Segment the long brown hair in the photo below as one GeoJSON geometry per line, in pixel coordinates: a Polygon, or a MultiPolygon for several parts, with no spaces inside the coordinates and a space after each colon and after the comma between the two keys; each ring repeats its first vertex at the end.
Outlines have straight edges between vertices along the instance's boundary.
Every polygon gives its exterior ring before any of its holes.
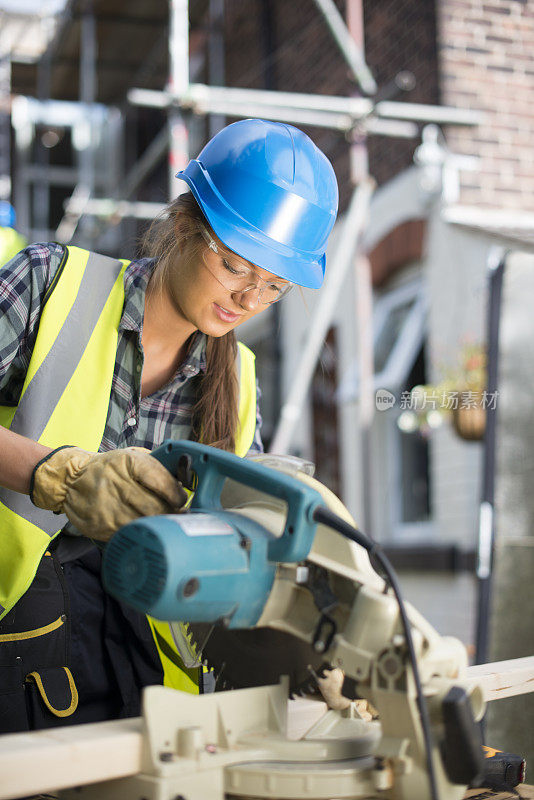
{"type": "MultiPolygon", "coordinates": [[[[236,369],[237,344],[234,330],[220,337],[207,336],[206,359],[206,371],[201,379],[196,403],[193,408],[192,424],[194,437],[198,440],[228,451],[234,451],[238,419],[239,390],[236,369]]],[[[206,245],[198,229],[198,222],[204,223],[210,233],[214,235],[191,192],[180,196],[167,206],[163,213],[154,220],[142,240],[142,254],[156,258],[156,267],[151,279],[151,291],[165,291],[170,271],[178,255],[187,247],[187,254],[190,258],[201,257],[206,245]]],[[[226,250],[221,242],[221,251],[226,250]]]]}

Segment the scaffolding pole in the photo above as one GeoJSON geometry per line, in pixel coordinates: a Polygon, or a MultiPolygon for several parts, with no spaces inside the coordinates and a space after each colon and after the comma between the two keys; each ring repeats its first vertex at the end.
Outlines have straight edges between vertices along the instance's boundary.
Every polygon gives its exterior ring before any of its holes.
{"type": "MultiPolygon", "coordinates": [[[[81,17],[80,69],[79,86],[80,100],[87,110],[87,117],[85,129],[85,146],[80,152],[79,169],[79,182],[73,195],[89,199],[94,195],[95,183],[95,136],[93,128],[93,111],[96,100],[97,86],[96,61],[97,57],[97,47],[96,24],[94,13],[93,0],[85,0],[81,17]]],[[[84,233],[89,233],[89,225],[82,220],[82,213],[78,218],[83,238],[84,233]]]]}
{"type": "Polygon", "coordinates": [[[155,137],[151,142],[142,155],[126,176],[119,190],[119,195],[122,199],[127,200],[136,192],[146,177],[152,172],[155,167],[163,158],[168,148],[169,139],[168,134],[168,130],[164,127],[155,137]]]}
{"type": "Polygon", "coordinates": [[[314,0],[326,20],[327,24],[352,72],[355,79],[364,93],[370,95],[375,95],[377,91],[377,85],[369,68],[365,61],[363,49],[363,39],[357,42],[347,26],[333,0],[314,0]]]}
{"type": "Polygon", "coordinates": [[[336,307],[337,300],[349,268],[353,265],[360,237],[367,219],[369,203],[374,187],[373,181],[367,181],[362,183],[355,189],[347,212],[344,219],[340,239],[314,314],[313,322],[299,364],[292,381],[292,385],[287,399],[282,408],[279,422],[274,434],[270,452],[281,454],[288,452],[297,425],[301,418],[302,410],[317,361],[336,307]]]}
{"type": "MultiPolygon", "coordinates": [[[[169,49],[170,72],[168,89],[175,95],[181,96],[187,93],[189,85],[189,13],[188,0],[169,0],[170,26],[169,49]]],[[[169,145],[169,200],[176,196],[176,172],[185,168],[188,162],[189,155],[188,140],[188,130],[183,116],[178,108],[171,107],[168,119],[169,145]]]]}
{"type": "Polygon", "coordinates": [[[482,112],[451,107],[387,101],[381,101],[375,105],[371,99],[360,97],[345,97],[265,90],[210,86],[196,83],[191,85],[184,92],[162,91],[133,88],[126,94],[131,104],[164,109],[175,105],[201,114],[220,113],[236,116],[250,116],[255,110],[266,115],[275,113],[288,121],[297,121],[295,115],[307,113],[306,124],[314,124],[329,128],[349,129],[361,120],[366,121],[372,114],[377,121],[433,122],[439,125],[477,126],[483,123],[486,115],[482,112]]]}
{"type": "MultiPolygon", "coordinates": [[[[225,58],[224,35],[224,4],[225,0],[209,0],[209,17],[210,23],[208,72],[210,85],[217,85],[224,86],[225,82],[225,58]]],[[[210,115],[209,126],[209,134],[211,138],[225,126],[226,122],[225,115],[219,113],[210,115]]]]}
{"type": "Polygon", "coordinates": [[[117,222],[126,217],[131,217],[141,219],[152,219],[164,210],[165,205],[158,202],[117,200],[112,198],[88,198],[73,195],[65,204],[66,216],[71,215],[77,217],[81,215],[103,217],[109,218],[117,222]]]}
{"type": "Polygon", "coordinates": [[[10,104],[11,80],[11,63],[8,55],[0,52],[0,200],[11,200],[11,194],[10,159],[11,141],[10,104]]]}
{"type": "MultiPolygon", "coordinates": [[[[33,191],[32,238],[38,241],[46,241],[49,237],[50,201],[50,176],[47,169],[50,161],[48,149],[43,144],[42,137],[35,136],[35,182],[33,191]]],[[[51,66],[52,52],[48,48],[37,66],[37,92],[38,100],[44,104],[51,96],[51,66]]]]}
{"type": "MultiPolygon", "coordinates": [[[[370,535],[374,534],[372,494],[373,488],[373,453],[371,439],[374,411],[374,351],[373,328],[373,293],[371,267],[369,259],[363,252],[355,253],[354,264],[355,302],[357,337],[357,347],[361,389],[358,408],[359,451],[362,507],[362,523],[366,532],[370,535]]],[[[369,179],[369,165],[365,125],[361,130],[355,130],[353,134],[350,154],[351,160],[351,178],[354,186],[369,179]]],[[[346,12],[348,33],[364,60],[364,36],[362,0],[348,0],[346,12]]]]}

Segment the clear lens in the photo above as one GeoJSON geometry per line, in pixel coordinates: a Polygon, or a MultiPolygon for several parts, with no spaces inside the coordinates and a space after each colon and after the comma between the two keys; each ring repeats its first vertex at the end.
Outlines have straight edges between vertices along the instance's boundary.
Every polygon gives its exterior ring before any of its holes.
{"type": "MultiPolygon", "coordinates": [[[[205,265],[212,274],[223,286],[231,291],[241,293],[259,289],[258,302],[265,304],[271,304],[278,301],[290,291],[294,284],[289,283],[280,285],[266,281],[252,270],[243,270],[221,256],[220,262],[214,263],[204,258],[205,265]]],[[[219,250],[217,244],[204,226],[199,225],[199,230],[211,251],[219,255],[219,250]]]]}

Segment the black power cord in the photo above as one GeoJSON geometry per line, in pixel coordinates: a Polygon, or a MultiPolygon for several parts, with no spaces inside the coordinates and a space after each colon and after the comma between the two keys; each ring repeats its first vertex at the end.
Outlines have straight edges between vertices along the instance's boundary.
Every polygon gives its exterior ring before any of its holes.
{"type": "Polygon", "coordinates": [[[416,699],[425,746],[427,769],[432,800],[439,800],[435,771],[432,756],[432,741],[429,717],[426,701],[423,693],[411,631],[411,627],[394,570],[388,559],[378,544],[365,534],[340,518],[325,507],[318,507],[313,514],[314,520],[335,530],[347,538],[362,546],[381,566],[385,574],[387,583],[391,586],[398,604],[402,625],[409,654],[416,690],[416,699]]]}

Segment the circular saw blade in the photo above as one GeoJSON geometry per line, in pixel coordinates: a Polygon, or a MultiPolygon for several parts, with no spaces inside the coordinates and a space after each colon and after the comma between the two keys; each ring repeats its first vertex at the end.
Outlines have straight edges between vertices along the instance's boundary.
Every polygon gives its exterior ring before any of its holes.
{"type": "Polygon", "coordinates": [[[216,690],[245,688],[277,684],[283,674],[289,676],[290,694],[315,692],[317,686],[309,667],[319,674],[325,665],[324,658],[314,650],[312,646],[288,633],[269,628],[234,630],[207,624],[195,623],[189,625],[196,647],[202,650],[202,658],[214,671],[216,679],[216,690]]]}

